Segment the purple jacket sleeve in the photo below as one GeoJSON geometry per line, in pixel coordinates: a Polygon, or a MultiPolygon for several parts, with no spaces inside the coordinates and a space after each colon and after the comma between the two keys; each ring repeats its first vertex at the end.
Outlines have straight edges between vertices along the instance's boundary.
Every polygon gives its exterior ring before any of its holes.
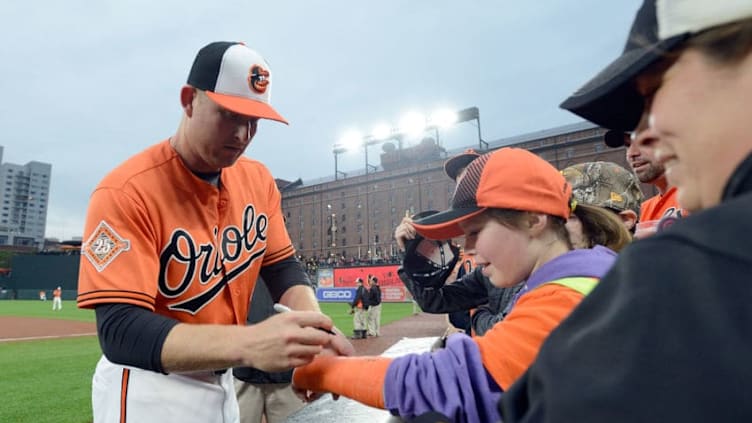
{"type": "Polygon", "coordinates": [[[501,419],[496,405],[501,397],[502,391],[483,366],[478,346],[471,338],[463,334],[455,334],[448,338],[446,348],[433,353],[413,354],[395,358],[388,368],[384,385],[384,395],[385,407],[393,414],[408,418],[430,411],[438,411],[457,422],[496,422],[501,419]]]}

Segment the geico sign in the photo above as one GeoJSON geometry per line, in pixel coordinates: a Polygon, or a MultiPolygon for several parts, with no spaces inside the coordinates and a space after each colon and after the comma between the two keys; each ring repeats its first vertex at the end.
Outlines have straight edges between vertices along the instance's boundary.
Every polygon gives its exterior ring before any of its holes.
{"type": "Polygon", "coordinates": [[[337,299],[348,298],[348,300],[351,296],[351,293],[348,291],[326,291],[322,292],[322,298],[327,299],[337,299]]]}

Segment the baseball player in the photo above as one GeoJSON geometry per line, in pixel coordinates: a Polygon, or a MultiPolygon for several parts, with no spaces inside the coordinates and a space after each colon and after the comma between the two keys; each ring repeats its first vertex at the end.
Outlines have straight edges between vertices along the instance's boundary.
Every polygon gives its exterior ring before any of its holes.
{"type": "Polygon", "coordinates": [[[256,133],[259,118],[287,122],[269,103],[272,77],[268,64],[259,54],[238,42],[213,42],[199,50],[179,98],[184,113],[176,134],[132,157],[108,174],[93,191],[88,210],[79,278],[78,307],[95,309],[99,340],[104,354],[97,365],[92,384],[93,422],[238,422],[238,407],[231,373],[224,369],[246,365],[267,371],[280,371],[308,363],[319,353],[350,354],[354,351],[345,337],[327,333],[333,322],[319,310],[305,271],[297,260],[283,221],[279,194],[273,178],[265,166],[242,155],[256,133]],[[256,325],[245,326],[251,294],[259,274],[268,284],[273,300],[299,311],[276,315],[256,325]]]}
{"type": "Polygon", "coordinates": [[[57,288],[53,290],[53,298],[52,309],[53,311],[62,310],[62,290],[61,286],[58,286],[57,288]]]}

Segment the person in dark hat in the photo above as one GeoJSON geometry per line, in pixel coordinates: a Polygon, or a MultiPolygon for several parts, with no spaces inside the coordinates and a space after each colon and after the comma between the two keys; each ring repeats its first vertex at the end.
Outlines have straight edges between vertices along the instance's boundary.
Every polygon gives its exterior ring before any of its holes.
{"type": "Polygon", "coordinates": [[[676,187],[679,205],[691,213],[649,238],[639,240],[626,249],[598,286],[549,337],[529,369],[505,394],[499,404],[503,422],[752,422],[752,366],[748,365],[752,350],[752,288],[750,281],[752,254],[752,128],[752,2],[745,0],[646,0],[637,12],[624,53],[564,102],[562,107],[606,128],[633,132],[632,142],[647,149],[666,169],[667,182],[676,187]]]}

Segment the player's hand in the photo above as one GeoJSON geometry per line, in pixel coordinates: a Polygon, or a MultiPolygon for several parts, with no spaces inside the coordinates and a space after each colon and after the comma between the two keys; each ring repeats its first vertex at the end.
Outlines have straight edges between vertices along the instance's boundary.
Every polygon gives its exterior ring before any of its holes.
{"type": "MultiPolygon", "coordinates": [[[[332,330],[332,322],[330,318],[322,313],[311,311],[295,311],[275,315],[257,324],[245,327],[246,335],[240,342],[243,365],[270,372],[283,371],[310,363],[316,355],[320,353],[338,337],[320,329],[332,330]]],[[[346,346],[337,341],[337,351],[347,352],[346,346]]]]}
{"type": "Polygon", "coordinates": [[[396,227],[394,237],[398,245],[401,250],[405,250],[405,246],[407,241],[414,239],[417,233],[415,229],[412,224],[413,221],[411,217],[403,217],[401,223],[396,227]]]}

